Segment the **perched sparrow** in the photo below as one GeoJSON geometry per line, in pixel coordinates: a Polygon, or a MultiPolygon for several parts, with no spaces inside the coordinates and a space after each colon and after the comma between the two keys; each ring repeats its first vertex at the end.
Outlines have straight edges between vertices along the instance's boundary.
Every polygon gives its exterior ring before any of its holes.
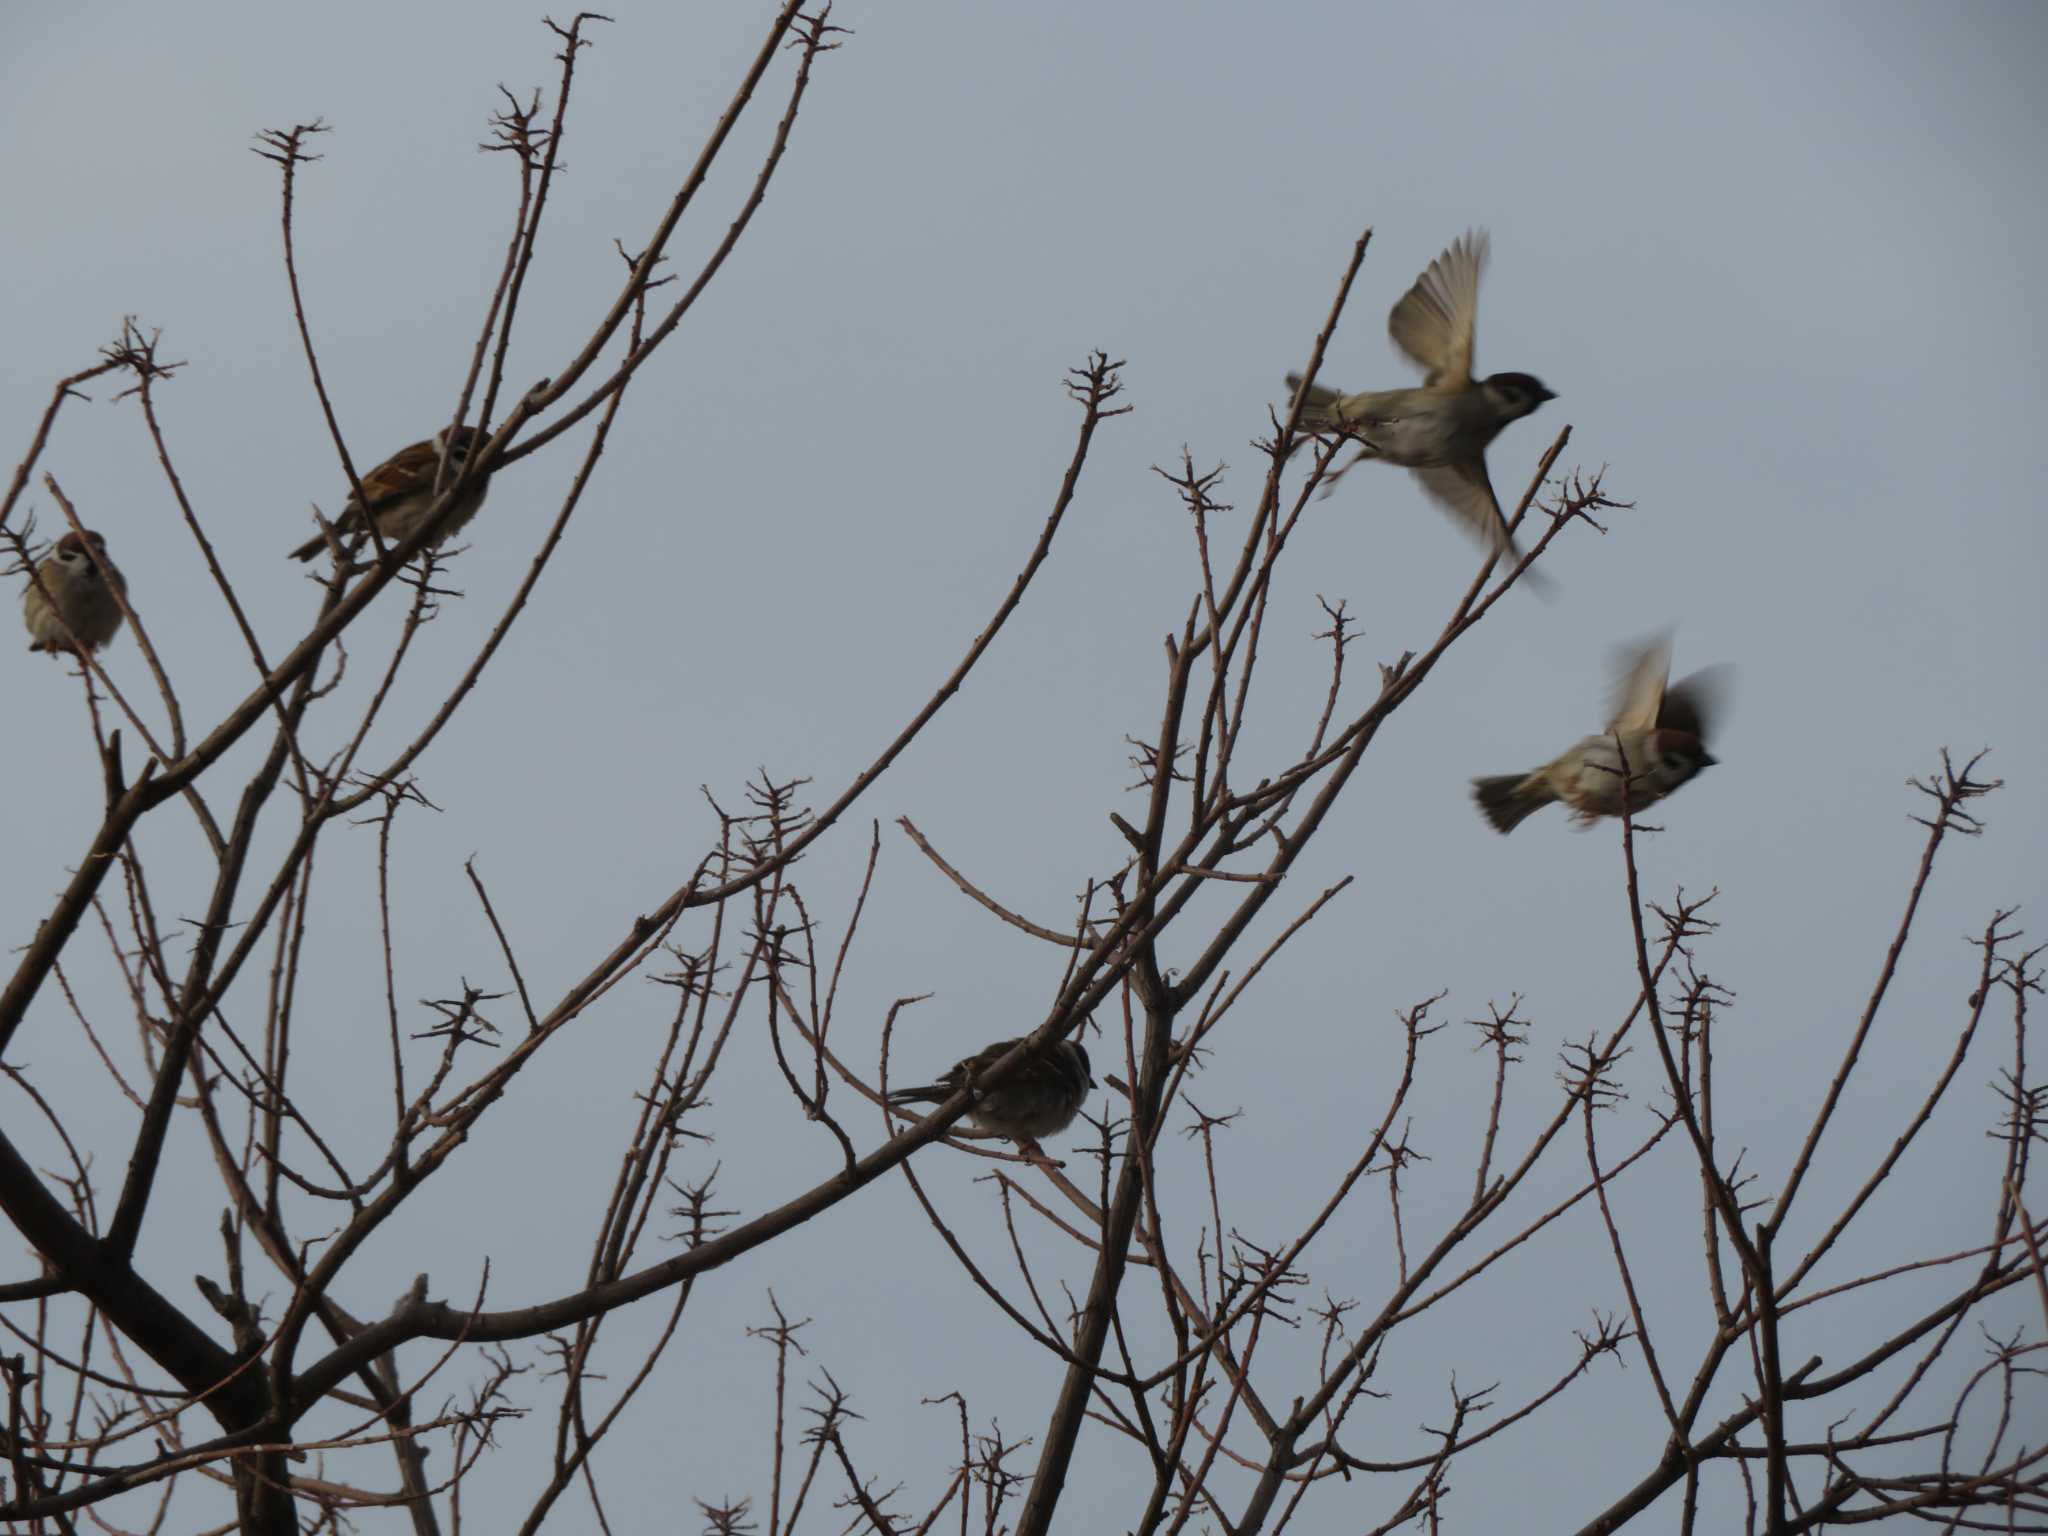
{"type": "Polygon", "coordinates": [[[1704,744],[1725,685],[1725,668],[1704,669],[1667,690],[1669,638],[1660,638],[1639,648],[1618,687],[1607,733],[1584,738],[1560,756],[1529,773],[1474,779],[1474,796],[1482,812],[1495,828],[1505,834],[1542,805],[1558,800],[1571,808],[1574,821],[1583,825],[1621,813],[1625,771],[1630,810],[1638,810],[1670,794],[1716,761],[1704,744]]]}
{"type": "MultiPolygon", "coordinates": [[[[1058,1042],[1041,1055],[1021,1062],[998,1086],[978,1091],[969,1118],[982,1130],[1019,1141],[1060,1133],[1073,1121],[1094,1082],[1087,1053],[1080,1045],[1070,1040],[1058,1042]]],[[[1012,1039],[995,1042],[980,1052],[955,1064],[936,1084],[892,1091],[887,1097],[891,1106],[942,1102],[990,1069],[1020,1042],[1012,1039]]]]}
{"type": "MultiPolygon", "coordinates": [[[[436,475],[446,429],[433,439],[408,445],[360,478],[378,531],[387,543],[402,541],[418,529],[432,505],[436,475]]],[[[486,480],[475,481],[466,487],[439,535],[444,540],[470,521],[485,501],[486,480]]],[[[449,456],[448,483],[458,473],[468,453],[483,442],[482,435],[475,427],[458,427],[449,456]]],[[[338,539],[364,531],[363,509],[352,491],[340,517],[331,525],[338,539]]],[[[328,547],[325,537],[317,535],[293,551],[291,558],[308,562],[328,547]]]]}
{"type": "Polygon", "coordinates": [[[32,639],[30,650],[69,653],[76,650],[72,637],[88,651],[100,649],[114,638],[125,618],[115,592],[126,594],[125,578],[106,556],[104,536],[89,530],[82,539],[78,532],[66,532],[35,569],[41,585],[32,580],[23,598],[23,619],[32,639]]]}
{"type": "MultiPolygon", "coordinates": [[[[1489,247],[1485,232],[1470,232],[1438,257],[1390,312],[1389,332],[1397,346],[1427,373],[1422,387],[1345,394],[1319,385],[1309,389],[1298,424],[1308,432],[1338,432],[1357,439],[1362,451],[1330,480],[1364,459],[1375,458],[1410,468],[1426,493],[1504,557],[1518,558],[1488,476],[1484,451],[1506,425],[1529,414],[1556,396],[1535,377],[1519,372],[1499,373],[1478,381],[1472,377],[1478,285],[1489,247]]],[[[1299,389],[1302,375],[1288,374],[1288,388],[1299,389]]]]}

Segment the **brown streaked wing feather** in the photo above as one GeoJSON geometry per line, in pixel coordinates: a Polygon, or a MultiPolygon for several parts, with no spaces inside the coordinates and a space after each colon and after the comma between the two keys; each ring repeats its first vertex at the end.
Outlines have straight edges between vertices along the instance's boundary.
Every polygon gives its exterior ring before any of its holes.
{"type": "Polygon", "coordinates": [[[1463,389],[1471,380],[1475,347],[1477,291],[1489,247],[1485,231],[1469,231],[1437,257],[1390,312],[1389,334],[1400,349],[1426,371],[1428,386],[1463,389]]]}
{"type": "Polygon", "coordinates": [[[432,440],[409,444],[361,477],[363,488],[373,507],[378,507],[395,498],[431,487],[433,476],[439,461],[439,449],[432,440]]]}
{"type": "Polygon", "coordinates": [[[1622,667],[1612,695],[1606,730],[1650,730],[1658,725],[1665,699],[1670,651],[1670,637],[1668,631],[1622,653],[1622,667]]]}

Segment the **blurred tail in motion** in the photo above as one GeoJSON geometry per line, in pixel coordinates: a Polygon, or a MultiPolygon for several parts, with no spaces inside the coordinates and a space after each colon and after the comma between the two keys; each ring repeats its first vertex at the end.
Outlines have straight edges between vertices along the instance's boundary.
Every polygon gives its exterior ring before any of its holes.
{"type": "MultiPolygon", "coordinates": [[[[1306,439],[1307,434],[1341,429],[1343,424],[1336,408],[1344,397],[1341,390],[1321,385],[1312,385],[1304,398],[1297,428],[1298,434],[1289,452],[1290,458],[1306,439]]],[[[1377,455],[1370,446],[1360,442],[1359,451],[1346,462],[1326,472],[1318,499],[1329,497],[1345,474],[1360,463],[1377,455]]],[[[1291,392],[1299,390],[1304,375],[1290,372],[1286,377],[1286,385],[1291,392]]]]}
{"type": "Polygon", "coordinates": [[[1473,781],[1474,798],[1488,821],[1501,833],[1506,834],[1535,811],[1551,801],[1553,797],[1548,788],[1537,775],[1516,774],[1478,778],[1473,781]]]}
{"type": "MultiPolygon", "coordinates": [[[[1339,390],[1318,384],[1310,387],[1304,400],[1297,428],[1305,433],[1337,429],[1341,424],[1334,409],[1343,397],[1339,390]]],[[[1286,385],[1290,392],[1298,391],[1303,381],[1303,374],[1289,373],[1286,377],[1286,385]]]]}

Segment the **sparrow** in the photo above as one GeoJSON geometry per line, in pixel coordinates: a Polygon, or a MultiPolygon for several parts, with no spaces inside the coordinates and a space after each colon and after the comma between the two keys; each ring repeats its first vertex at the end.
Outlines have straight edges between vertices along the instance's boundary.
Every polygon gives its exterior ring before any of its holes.
{"type": "Polygon", "coordinates": [[[116,593],[126,594],[126,580],[106,555],[104,536],[88,529],[82,538],[78,532],[66,532],[35,568],[39,582],[32,580],[23,597],[23,619],[31,637],[31,651],[72,654],[80,644],[87,651],[98,650],[113,639],[125,618],[116,593]]]}
{"type": "MultiPolygon", "coordinates": [[[[968,1116],[979,1129],[1018,1141],[1031,1140],[1061,1132],[1074,1120],[1094,1083],[1086,1049],[1071,1040],[1063,1040],[1036,1057],[1026,1059],[991,1089],[974,1088],[975,1102],[968,1116]]],[[[936,1083],[889,1092],[890,1106],[942,1102],[972,1084],[1021,1041],[1006,1038],[955,1064],[936,1083]]]]}
{"type": "MultiPolygon", "coordinates": [[[[1390,312],[1389,332],[1397,347],[1426,372],[1423,386],[1348,394],[1316,384],[1307,391],[1298,422],[1303,431],[1340,433],[1360,442],[1361,452],[1329,479],[1330,484],[1363,459],[1374,458],[1409,468],[1427,495],[1505,558],[1519,559],[1486,470],[1485,450],[1506,425],[1530,414],[1556,395],[1530,373],[1506,372],[1475,380],[1472,373],[1479,280],[1489,251],[1486,233],[1470,231],[1436,258],[1390,312]]],[[[1288,374],[1288,389],[1299,391],[1302,375],[1288,374]]]]}
{"type": "Polygon", "coordinates": [[[1588,826],[1601,817],[1621,814],[1625,771],[1629,808],[1634,812],[1669,795],[1716,761],[1704,744],[1725,687],[1726,668],[1705,669],[1668,688],[1669,639],[1663,636],[1636,648],[1618,686],[1607,732],[1584,738],[1561,755],[1529,773],[1473,779],[1474,799],[1489,822],[1504,835],[1541,806],[1556,800],[1570,807],[1575,823],[1588,826]]]}
{"type": "MultiPolygon", "coordinates": [[[[402,541],[418,529],[433,504],[435,480],[447,429],[432,439],[408,445],[360,478],[377,530],[388,544],[402,541]]],[[[435,542],[448,538],[472,519],[485,500],[487,476],[466,486],[435,542]]],[[[477,428],[465,426],[456,429],[445,484],[453,482],[468,454],[485,439],[477,428]]],[[[342,513],[331,526],[338,539],[363,532],[365,527],[362,507],[352,490],[342,513]]],[[[293,560],[308,561],[329,547],[324,535],[316,535],[290,553],[293,560]]]]}

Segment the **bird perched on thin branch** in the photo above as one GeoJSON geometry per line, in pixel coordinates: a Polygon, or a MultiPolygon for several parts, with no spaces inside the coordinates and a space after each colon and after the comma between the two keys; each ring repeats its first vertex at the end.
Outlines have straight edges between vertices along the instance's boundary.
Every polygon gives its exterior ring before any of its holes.
{"type": "Polygon", "coordinates": [[[968,1115],[977,1128],[1020,1142],[1060,1133],[1074,1120],[1094,1083],[1088,1056],[1083,1046],[1066,1039],[1019,1063],[1001,1082],[984,1090],[977,1086],[979,1078],[1021,1042],[1017,1038],[994,1042],[980,1052],[953,1065],[937,1083],[891,1091],[887,1099],[891,1106],[943,1102],[965,1087],[974,1088],[974,1104],[968,1115]]]}
{"type": "MultiPolygon", "coordinates": [[[[408,445],[360,478],[379,534],[387,544],[403,541],[419,528],[433,506],[435,481],[447,429],[432,439],[408,445]]],[[[485,500],[487,476],[466,486],[435,541],[440,543],[471,521],[485,500]]],[[[486,439],[476,427],[457,427],[448,455],[448,475],[444,485],[452,483],[468,456],[486,439]]],[[[352,490],[340,516],[331,526],[336,538],[348,538],[366,530],[362,507],[352,490]]],[[[291,558],[307,562],[329,547],[325,535],[320,533],[291,552],[291,558]]]]}
{"type": "Polygon", "coordinates": [[[1727,668],[1719,667],[1696,672],[1668,689],[1669,637],[1658,637],[1635,650],[1617,688],[1607,733],[1586,737],[1558,757],[1531,772],[1474,779],[1474,797],[1487,820],[1504,834],[1542,806],[1556,800],[1570,807],[1574,821],[1582,825],[1622,813],[1625,782],[1629,810],[1636,811],[1666,797],[1716,761],[1705,744],[1726,690],[1727,668]]]}
{"type": "MultiPolygon", "coordinates": [[[[1329,486],[1358,463],[1370,457],[1409,468],[1426,493],[1498,554],[1519,559],[1488,475],[1485,450],[1505,426],[1535,411],[1555,394],[1529,373],[1506,372],[1475,380],[1473,373],[1478,287],[1488,252],[1488,236],[1480,231],[1468,233],[1438,256],[1390,312],[1389,332],[1397,347],[1426,372],[1423,386],[1349,394],[1319,385],[1309,388],[1298,421],[1302,431],[1342,433],[1361,444],[1361,452],[1329,478],[1329,486]]],[[[1289,373],[1287,387],[1299,391],[1303,376],[1289,373]]]]}
{"type": "Polygon", "coordinates": [[[35,568],[37,580],[32,580],[22,600],[24,622],[31,637],[31,650],[60,653],[97,650],[113,640],[125,617],[116,592],[126,595],[126,580],[105,554],[105,538],[88,529],[83,538],[76,531],[67,531],[35,568]]]}

